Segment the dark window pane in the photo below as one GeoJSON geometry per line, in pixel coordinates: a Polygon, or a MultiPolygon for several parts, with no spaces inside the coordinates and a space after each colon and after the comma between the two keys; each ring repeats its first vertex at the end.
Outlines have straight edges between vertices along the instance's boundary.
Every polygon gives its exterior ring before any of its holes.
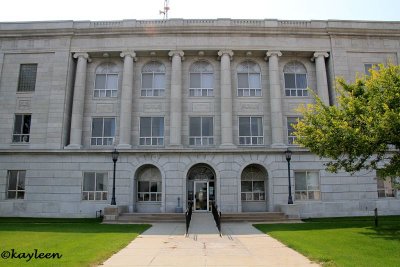
{"type": "Polygon", "coordinates": [[[152,118],[152,129],[153,127],[152,136],[155,137],[162,137],[164,134],[164,119],[161,117],[156,117],[152,118]]]}
{"type": "Polygon", "coordinates": [[[22,128],[23,122],[22,124],[23,116],[24,115],[15,115],[14,132],[14,134],[21,134],[22,132],[22,128]]]}
{"type": "Polygon", "coordinates": [[[116,74],[110,74],[108,75],[107,76],[107,87],[105,88],[110,89],[117,89],[118,87],[118,75],[116,74]]]}
{"type": "Polygon", "coordinates": [[[307,88],[307,81],[306,74],[296,74],[296,84],[297,88],[301,88],[303,89],[307,88]]]}
{"type": "Polygon", "coordinates": [[[149,192],[149,182],[147,181],[139,181],[138,184],[138,192],[149,192]]]}
{"type": "Polygon", "coordinates": [[[190,120],[190,136],[200,136],[201,134],[201,118],[199,117],[191,117],[190,120]]]}
{"type": "Polygon", "coordinates": [[[23,120],[22,133],[25,134],[29,134],[30,132],[31,119],[31,115],[23,115],[23,120]]]}
{"type": "Polygon", "coordinates": [[[96,191],[106,191],[107,189],[107,184],[106,174],[104,173],[97,173],[96,178],[96,191]]]}
{"type": "Polygon", "coordinates": [[[238,88],[249,88],[248,78],[248,74],[242,73],[238,73],[238,88]]]}
{"type": "Polygon", "coordinates": [[[10,199],[15,199],[16,197],[16,191],[8,191],[8,193],[7,198],[10,199]]]}
{"type": "Polygon", "coordinates": [[[143,117],[141,118],[140,119],[140,137],[150,137],[151,135],[151,118],[149,117],[143,117]]]}
{"type": "Polygon", "coordinates": [[[37,73],[37,64],[21,64],[20,67],[19,80],[18,87],[17,91],[22,91],[20,92],[29,91],[33,91],[35,90],[35,86],[37,73]]]}
{"type": "Polygon", "coordinates": [[[142,76],[142,88],[150,88],[154,87],[152,85],[153,74],[151,73],[143,73],[142,76]]]}
{"type": "Polygon", "coordinates": [[[252,182],[250,181],[241,181],[241,191],[244,192],[252,192],[252,182]]]}
{"type": "Polygon", "coordinates": [[[8,186],[8,190],[16,190],[17,187],[17,183],[18,171],[9,171],[9,177],[8,186]]]}
{"type": "Polygon", "coordinates": [[[101,118],[93,118],[92,125],[92,137],[102,137],[103,133],[103,119],[101,118]]]}
{"type": "Polygon", "coordinates": [[[96,74],[95,83],[95,89],[105,89],[106,87],[106,75],[104,74],[96,74]]]}
{"type": "Polygon", "coordinates": [[[200,73],[191,73],[190,76],[190,88],[201,88],[201,77],[200,73]]]}
{"type": "Polygon", "coordinates": [[[95,173],[93,172],[85,172],[84,174],[83,187],[83,191],[95,191],[95,173]]]}
{"type": "Polygon", "coordinates": [[[290,73],[286,73],[284,74],[285,84],[285,88],[296,88],[295,81],[295,74],[290,73]]]}
{"type": "Polygon", "coordinates": [[[104,118],[104,137],[114,137],[115,135],[115,119],[113,118],[104,118]]]}
{"type": "Polygon", "coordinates": [[[250,136],[250,117],[240,117],[239,120],[239,136],[250,136]]]}
{"type": "Polygon", "coordinates": [[[213,118],[211,117],[203,117],[202,120],[202,136],[213,136],[213,118]]]}

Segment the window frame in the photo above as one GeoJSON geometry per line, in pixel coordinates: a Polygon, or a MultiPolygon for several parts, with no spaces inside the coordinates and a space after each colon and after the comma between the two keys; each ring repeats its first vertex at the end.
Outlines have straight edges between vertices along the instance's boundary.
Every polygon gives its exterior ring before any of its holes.
{"type": "Polygon", "coordinates": [[[256,62],[250,60],[246,60],[238,64],[236,71],[237,83],[237,97],[261,97],[263,96],[262,91],[262,86],[261,69],[260,65],[256,62]],[[251,63],[257,66],[259,70],[259,72],[250,72],[250,68],[247,66],[247,72],[239,72],[238,68],[244,64],[248,64],[249,63],[251,63]],[[260,87],[258,88],[254,88],[250,87],[250,74],[258,74],[258,80],[260,87]],[[243,88],[239,87],[239,74],[246,74],[247,76],[247,82],[249,86],[248,88],[243,88]],[[247,92],[246,94],[244,93],[247,92]]]}
{"type": "Polygon", "coordinates": [[[165,118],[162,116],[141,116],[139,119],[139,145],[145,147],[161,147],[165,145],[165,118]],[[156,118],[162,118],[162,136],[153,136],[153,119],[156,118]],[[142,129],[142,119],[147,119],[145,118],[150,118],[150,136],[143,136],[141,135],[142,129]],[[146,144],[148,140],[150,140],[150,144],[146,144]],[[142,145],[142,141],[143,139],[143,143],[142,145]]]}
{"type": "Polygon", "coordinates": [[[239,140],[238,144],[241,146],[260,146],[264,145],[264,124],[263,126],[264,119],[263,121],[263,116],[238,116],[238,134],[239,140]],[[251,119],[249,121],[250,136],[241,136],[240,133],[240,119],[242,119],[243,118],[247,118],[251,119]],[[252,124],[252,120],[256,118],[260,118],[261,120],[261,131],[262,135],[261,136],[255,135],[252,134],[252,130],[251,126],[252,124]],[[250,140],[250,143],[244,142],[246,143],[242,143],[241,140],[248,140],[246,139],[250,140]],[[253,142],[253,138],[256,138],[257,142],[256,143],[253,142]],[[261,138],[262,142],[258,142],[261,138]]]}
{"type": "Polygon", "coordinates": [[[296,61],[291,61],[286,63],[283,68],[283,78],[285,94],[284,93],[285,97],[309,97],[308,91],[309,81],[308,72],[306,67],[302,62],[295,60],[296,61]],[[298,65],[305,69],[303,70],[306,72],[297,72],[296,70],[293,72],[289,72],[285,71],[286,67],[290,68],[289,64],[298,65]],[[294,75],[294,80],[295,88],[290,88],[286,86],[286,75],[290,75],[288,74],[294,75]],[[305,75],[306,87],[304,88],[299,88],[297,87],[297,83],[298,75],[305,75]]]}
{"type": "Polygon", "coordinates": [[[91,130],[90,145],[95,147],[104,146],[111,146],[115,144],[116,130],[116,117],[92,117],[91,130]],[[102,136],[100,137],[94,137],[93,134],[93,124],[95,119],[102,119],[102,136]],[[114,125],[114,131],[113,136],[106,136],[104,135],[105,129],[104,125],[105,121],[105,119],[113,119],[114,125]],[[99,141],[102,143],[98,144],[98,142],[99,141]],[[93,141],[95,141],[95,142],[93,145],[93,141]]]}
{"type": "Polygon", "coordinates": [[[150,61],[143,65],[141,72],[141,83],[140,96],[143,97],[165,97],[166,83],[166,70],[165,66],[162,62],[158,61],[150,61]],[[143,70],[147,65],[152,64],[154,64],[157,63],[161,65],[164,71],[163,72],[155,71],[154,69],[150,72],[144,72],[143,70]],[[150,88],[144,88],[143,85],[143,75],[146,74],[150,74],[153,76],[151,77],[152,87],[150,88]],[[163,74],[163,87],[157,88],[154,87],[155,81],[155,75],[158,74],[163,74]],[[157,95],[153,94],[157,91],[160,93],[157,95]]]}
{"type": "Polygon", "coordinates": [[[152,165],[146,165],[148,166],[143,166],[141,170],[138,174],[136,181],[136,201],[139,203],[156,203],[158,204],[162,202],[162,195],[163,189],[162,180],[162,176],[160,171],[156,166],[152,165]],[[157,173],[157,177],[154,175],[149,179],[142,177],[143,173],[147,169],[151,171],[156,169],[157,173]],[[148,183],[148,191],[140,191],[141,185],[140,187],[139,183],[148,183]],[[153,192],[152,191],[152,184],[156,184],[157,191],[153,192]],[[155,200],[151,200],[153,195],[155,200]]]}
{"type": "Polygon", "coordinates": [[[81,201],[107,201],[108,199],[108,186],[109,182],[108,175],[109,177],[108,172],[88,171],[84,171],[83,173],[82,184],[82,188],[81,201]],[[84,190],[85,180],[85,174],[90,174],[93,173],[94,175],[94,191],[88,190],[84,190]],[[104,175],[103,178],[103,183],[106,187],[107,190],[103,190],[101,191],[96,189],[97,183],[97,176],[100,174],[104,175]],[[97,199],[98,194],[100,194],[100,199],[97,199]],[[91,199],[91,193],[93,197],[93,199],[91,199]],[[87,196],[87,198],[85,198],[85,193],[87,196]]]}
{"type": "Polygon", "coordinates": [[[38,63],[22,63],[24,64],[20,64],[20,68],[19,72],[17,90],[18,93],[30,93],[36,91],[37,73],[38,67],[38,63]],[[35,66],[34,76],[30,77],[27,73],[23,72],[23,67],[26,66],[31,66],[31,67],[35,66]],[[28,90],[25,89],[28,88],[28,90]]]}
{"type": "Polygon", "coordinates": [[[294,173],[294,199],[297,201],[320,201],[322,200],[321,191],[321,180],[320,171],[316,170],[295,170],[294,173]],[[304,190],[296,190],[296,173],[305,173],[306,177],[306,186],[305,184],[306,189],[304,190]],[[307,178],[309,173],[316,173],[318,176],[318,186],[317,184],[318,189],[312,190],[308,188],[312,186],[313,185],[308,185],[308,180],[307,178]],[[306,198],[299,197],[297,196],[306,196],[306,198]],[[310,198],[311,194],[312,193],[313,198],[310,198]],[[314,198],[317,194],[318,198],[314,198]]]}
{"type": "Polygon", "coordinates": [[[25,199],[26,187],[26,170],[8,170],[7,172],[6,199],[11,200],[23,200],[25,199]],[[9,188],[11,183],[10,184],[11,174],[12,172],[16,172],[17,174],[17,178],[15,184],[15,190],[9,188]],[[18,188],[20,184],[19,184],[21,176],[21,173],[23,173],[23,189],[20,189],[18,188]],[[15,196],[13,198],[9,197],[10,192],[14,192],[15,194],[15,196]],[[22,193],[23,198],[19,198],[19,193],[22,193]]]}
{"type": "Polygon", "coordinates": [[[289,130],[292,128],[294,130],[293,127],[294,126],[289,125],[289,119],[295,119],[297,123],[291,122],[291,124],[297,124],[298,122],[301,118],[300,116],[287,116],[286,119],[287,135],[287,139],[288,145],[295,146],[297,145],[293,142],[296,140],[296,136],[294,135],[293,134],[294,131],[292,132],[289,130]]]}
{"type": "Polygon", "coordinates": [[[377,170],[376,173],[377,186],[377,190],[378,198],[382,199],[385,198],[396,198],[399,190],[398,191],[398,187],[400,184],[400,177],[394,177],[392,176],[384,177],[381,175],[379,170],[377,170]]]}
{"type": "Polygon", "coordinates": [[[241,201],[248,202],[265,202],[266,200],[266,184],[267,178],[265,175],[265,171],[263,171],[258,167],[253,166],[249,165],[242,172],[240,178],[241,187],[240,188],[240,194],[241,201]],[[243,177],[243,172],[248,168],[255,168],[259,170],[264,179],[254,179],[254,176],[251,177],[251,180],[244,180],[243,177]],[[262,182],[263,184],[263,191],[259,192],[258,192],[254,190],[255,186],[253,185],[257,182],[262,182]],[[243,191],[243,183],[245,182],[250,182],[251,184],[251,191],[243,191]],[[255,199],[254,195],[258,194],[258,199],[255,199]],[[260,198],[262,195],[262,199],[260,198]]]}
{"type": "Polygon", "coordinates": [[[214,69],[212,65],[212,64],[207,61],[202,60],[198,60],[200,61],[193,62],[189,69],[189,97],[214,97],[214,80],[215,82],[214,69]],[[209,65],[212,70],[210,71],[205,71],[201,70],[200,72],[195,72],[191,70],[193,66],[198,63],[205,63],[209,65]],[[192,78],[192,74],[199,74],[200,76],[200,88],[197,88],[191,87],[192,78]],[[203,78],[205,74],[211,75],[212,77],[212,84],[213,84],[212,88],[203,87],[204,81],[203,83],[203,78]]]}
{"type": "Polygon", "coordinates": [[[33,114],[27,113],[16,113],[14,117],[14,121],[12,139],[12,143],[15,144],[29,144],[31,140],[30,135],[31,135],[32,115],[33,114]],[[16,133],[16,128],[17,116],[22,116],[21,119],[21,126],[20,124],[21,131],[20,133],[16,133]],[[28,116],[30,117],[29,122],[28,133],[24,133],[25,117],[28,116]],[[15,141],[15,137],[19,137],[19,141],[15,141]],[[25,137],[27,137],[26,140],[25,139],[24,141],[25,137]]]}
{"type": "Polygon", "coordinates": [[[93,93],[93,97],[97,99],[110,98],[116,98],[118,97],[119,83],[119,72],[114,72],[108,71],[110,65],[113,65],[114,68],[114,64],[110,63],[106,63],[98,66],[98,68],[104,65],[107,65],[107,69],[106,73],[101,73],[96,70],[95,74],[94,85],[93,93]],[[98,74],[99,75],[105,75],[105,86],[103,87],[107,87],[108,82],[108,77],[117,75],[116,76],[117,85],[116,88],[104,88],[102,89],[96,88],[97,83],[96,83],[98,74]],[[109,92],[111,93],[108,97],[107,93],[109,92]],[[104,92],[103,96],[102,92],[104,92]],[[96,94],[97,91],[97,96],[96,94]]]}
{"type": "Polygon", "coordinates": [[[370,76],[372,74],[368,71],[371,69],[375,70],[379,70],[380,69],[379,64],[381,63],[370,63],[366,62],[368,63],[363,63],[364,69],[364,73],[366,76],[370,76]],[[366,68],[368,64],[369,65],[371,66],[368,68],[366,68]]]}
{"type": "Polygon", "coordinates": [[[189,145],[195,147],[213,146],[215,145],[214,140],[215,140],[214,135],[214,117],[212,116],[190,116],[189,119],[189,145]],[[212,122],[212,135],[203,135],[203,119],[205,118],[211,118],[212,122]],[[191,127],[192,121],[195,118],[200,118],[200,135],[198,135],[194,136],[190,135],[191,131],[191,127]],[[201,141],[198,144],[197,140],[201,141]],[[192,142],[191,142],[193,139],[193,145],[192,142]]]}

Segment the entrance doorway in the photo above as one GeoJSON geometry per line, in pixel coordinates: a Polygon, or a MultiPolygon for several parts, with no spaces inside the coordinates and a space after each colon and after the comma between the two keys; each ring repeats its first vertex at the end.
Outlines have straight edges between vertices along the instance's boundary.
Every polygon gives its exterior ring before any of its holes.
{"type": "Polygon", "coordinates": [[[197,164],[190,169],[188,173],[187,184],[187,205],[193,205],[193,211],[200,212],[206,212],[211,211],[212,204],[215,200],[215,175],[211,167],[207,165],[203,164],[197,164]]]}

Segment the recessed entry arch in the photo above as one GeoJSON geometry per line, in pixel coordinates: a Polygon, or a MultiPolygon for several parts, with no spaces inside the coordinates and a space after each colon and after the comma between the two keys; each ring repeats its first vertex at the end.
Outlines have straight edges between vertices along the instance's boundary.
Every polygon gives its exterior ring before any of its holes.
{"type": "Polygon", "coordinates": [[[189,169],[186,179],[187,187],[187,205],[193,205],[193,211],[200,212],[207,212],[211,210],[211,205],[216,199],[216,175],[214,169],[210,165],[201,163],[194,165],[189,169]]]}
{"type": "Polygon", "coordinates": [[[242,210],[244,212],[261,212],[268,211],[268,202],[267,204],[268,196],[268,173],[264,166],[257,164],[250,164],[245,167],[241,173],[240,180],[240,195],[242,210]]]}

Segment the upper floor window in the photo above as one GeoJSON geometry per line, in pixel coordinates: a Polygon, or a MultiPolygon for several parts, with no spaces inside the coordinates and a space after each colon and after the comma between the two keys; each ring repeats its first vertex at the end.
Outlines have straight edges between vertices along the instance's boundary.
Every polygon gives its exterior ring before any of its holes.
{"type": "Polygon", "coordinates": [[[119,72],[118,68],[115,64],[109,63],[105,63],[97,67],[96,71],[95,84],[94,93],[94,97],[117,97],[118,87],[118,72],[119,72]]]}
{"type": "Polygon", "coordinates": [[[320,200],[320,190],[319,173],[314,171],[300,171],[294,173],[295,179],[295,199],[300,200],[320,200]]]}
{"type": "Polygon", "coordinates": [[[294,145],[294,140],[295,142],[296,136],[294,134],[295,131],[294,126],[295,125],[298,123],[299,119],[299,117],[287,117],[287,128],[288,144],[293,145],[294,145]]]}
{"type": "Polygon", "coordinates": [[[164,145],[164,118],[162,117],[141,117],[140,120],[140,145],[151,146],[160,146],[164,145]]]}
{"type": "Polygon", "coordinates": [[[155,61],[151,61],[153,62],[148,63],[143,67],[142,72],[142,83],[141,96],[165,96],[165,67],[162,63],[155,61]]]}
{"type": "Polygon", "coordinates": [[[9,169],[8,174],[7,199],[24,199],[25,191],[25,177],[26,171],[24,170],[10,170],[9,169]]]}
{"type": "Polygon", "coordinates": [[[263,132],[262,117],[239,117],[239,144],[242,145],[262,145],[263,143],[263,132]]]}
{"type": "Polygon", "coordinates": [[[13,135],[13,143],[24,143],[22,142],[28,143],[30,140],[31,114],[16,114],[15,117],[13,135]]]}
{"type": "Polygon", "coordinates": [[[192,64],[190,68],[190,85],[189,92],[190,96],[213,96],[214,79],[213,72],[213,68],[211,64],[205,61],[199,61],[192,64]]]}
{"type": "Polygon", "coordinates": [[[240,64],[237,69],[238,85],[238,89],[237,96],[261,96],[261,71],[259,65],[251,61],[245,61],[240,64]]]}
{"type": "Polygon", "coordinates": [[[82,196],[82,200],[107,200],[107,193],[108,195],[107,187],[108,179],[108,175],[107,173],[99,172],[85,172],[84,174],[83,181],[82,196]]]}
{"type": "Polygon", "coordinates": [[[92,130],[91,145],[96,146],[112,145],[114,144],[115,132],[115,118],[93,118],[92,121],[92,130]]]}
{"type": "Polygon", "coordinates": [[[286,64],[283,71],[284,71],[285,94],[287,96],[308,96],[307,86],[307,73],[306,69],[302,63],[294,61],[286,64]]]}
{"type": "Polygon", "coordinates": [[[207,146],[212,145],[214,144],[213,127],[213,117],[191,117],[190,120],[189,140],[189,144],[195,146],[207,146]]]}
{"type": "Polygon", "coordinates": [[[30,92],[35,91],[35,87],[37,74],[37,68],[38,64],[21,64],[20,66],[19,79],[17,91],[20,92],[30,92]]]}
{"type": "Polygon", "coordinates": [[[365,63],[364,66],[364,71],[365,75],[370,75],[370,71],[371,69],[375,70],[379,70],[380,69],[378,64],[376,63],[365,63]]]}
{"type": "Polygon", "coordinates": [[[383,176],[379,170],[377,172],[377,187],[378,197],[380,198],[391,197],[395,197],[396,195],[396,186],[399,186],[400,182],[400,179],[395,177],[387,177],[383,176]]]}

